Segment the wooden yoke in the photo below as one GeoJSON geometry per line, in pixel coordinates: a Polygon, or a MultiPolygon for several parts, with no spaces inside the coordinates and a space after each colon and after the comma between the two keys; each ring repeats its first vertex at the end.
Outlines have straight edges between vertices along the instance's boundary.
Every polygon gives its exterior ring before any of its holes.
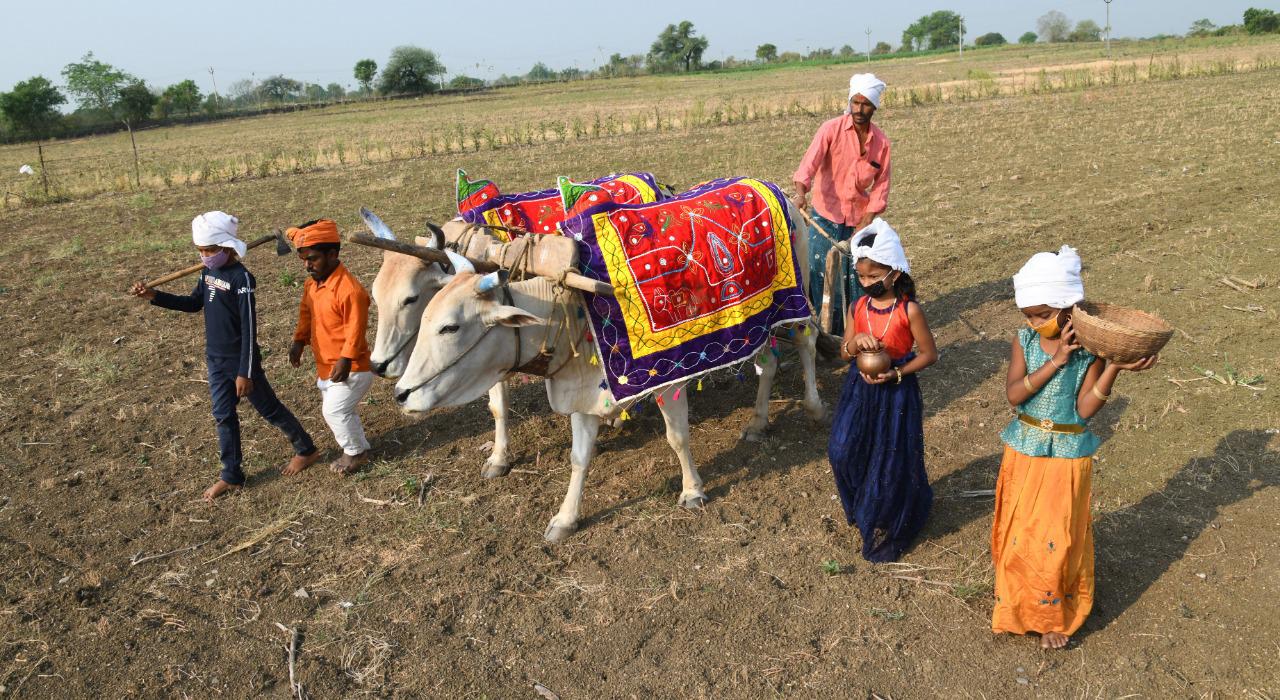
{"type": "MultiPolygon", "coordinates": [[[[577,246],[572,240],[558,236],[544,236],[541,241],[529,236],[522,236],[506,244],[487,235],[472,236],[464,242],[466,250],[459,253],[469,261],[478,272],[490,272],[500,268],[508,269],[516,276],[540,276],[563,282],[564,287],[605,296],[613,296],[614,291],[611,285],[584,276],[574,271],[577,264],[577,246]]],[[[412,256],[428,262],[449,266],[450,262],[445,251],[377,237],[366,232],[348,234],[347,239],[352,242],[412,256]]]]}

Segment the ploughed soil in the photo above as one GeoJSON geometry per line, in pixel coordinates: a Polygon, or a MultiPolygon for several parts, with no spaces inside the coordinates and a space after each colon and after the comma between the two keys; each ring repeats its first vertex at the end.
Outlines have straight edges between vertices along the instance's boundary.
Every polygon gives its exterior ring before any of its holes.
{"type": "MultiPolygon", "coordinates": [[[[493,425],[483,402],[445,410],[414,423],[397,412],[388,383],[377,384],[362,411],[376,456],[362,472],[344,479],[319,466],[293,479],[278,476],[289,446],[246,405],[241,409],[249,488],[212,506],[198,499],[218,471],[198,319],[148,307],[125,296],[127,283],[189,263],[186,224],[196,212],[220,207],[241,214],[248,234],[326,214],[353,229],[357,205],[368,205],[405,233],[447,215],[454,166],[524,189],[550,185],[555,175],[646,168],[686,185],[714,175],[749,174],[785,182],[820,119],[767,121],[736,127],[501,150],[473,163],[433,158],[149,194],[122,194],[0,214],[0,693],[24,697],[290,697],[290,673],[309,697],[755,697],[1276,697],[1280,690],[1280,405],[1276,404],[1280,151],[1280,82],[1266,73],[897,111],[880,120],[896,144],[892,222],[903,235],[943,359],[923,375],[928,466],[936,496],[929,526],[898,565],[869,565],[858,556],[858,533],[844,522],[825,455],[827,430],[803,415],[795,357],[785,354],[769,432],[761,443],[738,441],[754,395],[754,372],[722,372],[691,393],[694,454],[712,500],[700,511],[676,507],[680,475],[652,403],[601,436],[577,535],[554,547],[541,538],[567,487],[568,419],[549,414],[541,384],[514,382],[513,473],[496,481],[479,477],[493,425]],[[1110,405],[1092,424],[1104,438],[1092,481],[1098,599],[1092,615],[1066,651],[1041,652],[1034,639],[991,634],[990,523],[1001,427],[1012,417],[1001,390],[1011,334],[1021,324],[1008,278],[1033,251],[1080,248],[1090,297],[1154,310],[1179,329],[1156,370],[1121,377],[1110,405]]],[[[289,368],[285,358],[302,278],[299,262],[253,251],[267,376],[333,458],[311,367],[289,368]]],[[[823,398],[834,405],[847,372],[825,363],[819,376],[823,398]]],[[[380,259],[354,248],[343,256],[368,286],[380,259]]]]}

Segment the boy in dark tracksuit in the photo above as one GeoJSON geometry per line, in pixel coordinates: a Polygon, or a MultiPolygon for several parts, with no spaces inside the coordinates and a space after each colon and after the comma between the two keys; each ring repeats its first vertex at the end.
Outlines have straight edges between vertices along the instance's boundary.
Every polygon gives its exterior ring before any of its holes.
{"type": "Polygon", "coordinates": [[[208,212],[193,221],[193,236],[205,265],[192,293],[186,296],[152,290],[141,283],[134,284],[132,292],[159,307],[191,313],[203,311],[206,335],[206,354],[213,415],[216,421],[222,467],[219,480],[204,492],[204,500],[211,501],[229,490],[241,487],[246,480],[242,468],[241,440],[237,408],[240,398],[247,398],[260,415],[283,432],[292,444],[295,455],[285,470],[300,471],[321,456],[311,438],[297,419],[276,397],[261,367],[261,355],[256,336],[255,279],[238,260],[244,245],[235,235],[238,222],[235,218],[220,212],[208,212]]]}

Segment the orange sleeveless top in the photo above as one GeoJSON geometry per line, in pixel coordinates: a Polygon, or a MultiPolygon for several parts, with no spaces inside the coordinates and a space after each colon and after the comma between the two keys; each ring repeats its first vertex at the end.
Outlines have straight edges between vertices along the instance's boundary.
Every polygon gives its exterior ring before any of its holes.
{"type": "Polygon", "coordinates": [[[915,343],[908,316],[908,307],[913,301],[900,299],[889,309],[878,309],[870,305],[870,296],[862,296],[856,303],[854,309],[855,332],[867,332],[882,342],[891,358],[896,361],[904,357],[912,351],[915,343]]]}

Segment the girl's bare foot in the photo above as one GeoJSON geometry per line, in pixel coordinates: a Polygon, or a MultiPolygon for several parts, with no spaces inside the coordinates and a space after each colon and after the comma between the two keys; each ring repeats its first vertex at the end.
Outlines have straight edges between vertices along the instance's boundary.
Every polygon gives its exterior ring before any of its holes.
{"type": "Polygon", "coordinates": [[[317,449],[308,455],[295,455],[286,466],[282,468],[281,473],[286,476],[296,475],[319,460],[321,452],[317,449]]]}
{"type": "Polygon", "coordinates": [[[1067,646],[1069,641],[1069,637],[1060,633],[1054,632],[1041,634],[1040,648],[1045,649],[1061,649],[1067,646]]]}
{"type": "Polygon", "coordinates": [[[344,454],[330,465],[331,471],[346,476],[355,472],[368,460],[367,453],[362,453],[357,455],[350,455],[344,454]]]}
{"type": "Polygon", "coordinates": [[[220,479],[211,486],[206,489],[203,493],[203,499],[207,502],[211,503],[217,498],[231,491],[237,491],[243,488],[239,485],[230,484],[220,479]]]}

